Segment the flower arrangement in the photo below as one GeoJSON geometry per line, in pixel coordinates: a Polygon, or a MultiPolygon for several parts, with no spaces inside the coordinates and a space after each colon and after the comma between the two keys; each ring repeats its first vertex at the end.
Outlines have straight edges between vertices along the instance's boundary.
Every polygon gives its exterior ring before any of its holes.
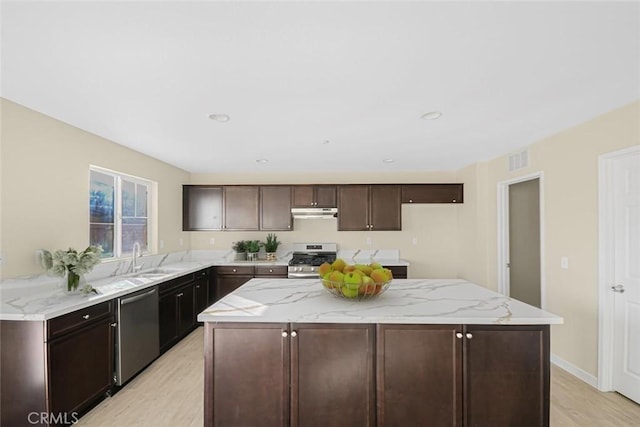
{"type": "MultiPolygon", "coordinates": [[[[89,273],[100,261],[100,255],[103,251],[101,246],[90,246],[81,252],[71,248],[66,251],[62,250],[57,250],[52,253],[47,250],[42,250],[42,266],[51,276],[64,277],[66,274],[66,291],[71,292],[76,291],[80,283],[80,278],[82,274],[89,273]]],[[[84,293],[96,292],[91,286],[87,284],[80,290],[84,293]]]]}

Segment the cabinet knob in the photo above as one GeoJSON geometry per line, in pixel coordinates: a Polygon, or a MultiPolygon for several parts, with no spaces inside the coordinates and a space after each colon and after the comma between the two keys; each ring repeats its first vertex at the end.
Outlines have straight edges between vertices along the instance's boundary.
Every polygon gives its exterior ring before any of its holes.
{"type": "Polygon", "coordinates": [[[238,271],[234,268],[232,271],[233,271],[234,273],[238,271]]]}
{"type": "Polygon", "coordinates": [[[273,269],[269,269],[269,272],[272,273],[273,273],[273,269]]]}
{"type": "Polygon", "coordinates": [[[411,199],[409,199],[409,203],[413,203],[413,200],[411,199]]]}
{"type": "Polygon", "coordinates": [[[281,335],[283,336],[281,337],[287,337],[288,335],[289,334],[285,331],[282,331],[281,335]]]}
{"type": "Polygon", "coordinates": [[[117,325],[117,323],[113,322],[115,323],[111,323],[110,326],[112,327],[116,327],[117,325]]]}
{"type": "Polygon", "coordinates": [[[182,297],[184,295],[181,291],[181,293],[177,294],[177,297],[182,297]]]}
{"type": "Polygon", "coordinates": [[[292,331],[291,334],[292,337],[296,337],[297,336],[297,332],[296,331],[292,331]]]}
{"type": "Polygon", "coordinates": [[[83,319],[88,320],[90,317],[90,315],[88,314],[86,314],[82,316],[83,319]]]}
{"type": "Polygon", "coordinates": [[[467,339],[472,339],[473,337],[474,336],[470,333],[466,333],[466,335],[465,335],[467,339]]]}
{"type": "Polygon", "coordinates": [[[455,203],[456,203],[456,199],[453,199],[452,202],[455,203]]]}
{"type": "Polygon", "coordinates": [[[457,333],[456,334],[456,338],[461,339],[463,338],[463,334],[459,332],[457,333]]]}
{"type": "Polygon", "coordinates": [[[199,289],[200,287],[200,285],[196,285],[196,289],[199,289]]]}

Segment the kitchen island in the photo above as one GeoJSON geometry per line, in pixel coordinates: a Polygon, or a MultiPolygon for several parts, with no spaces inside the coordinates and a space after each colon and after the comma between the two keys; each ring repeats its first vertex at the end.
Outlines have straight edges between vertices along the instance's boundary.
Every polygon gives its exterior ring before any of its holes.
{"type": "Polygon", "coordinates": [[[407,279],[394,280],[387,292],[372,300],[360,302],[337,298],[324,290],[317,279],[283,280],[253,279],[205,310],[197,318],[205,324],[205,426],[257,425],[264,426],[339,426],[430,425],[545,426],[549,421],[549,325],[562,323],[562,318],[463,280],[407,279]]]}

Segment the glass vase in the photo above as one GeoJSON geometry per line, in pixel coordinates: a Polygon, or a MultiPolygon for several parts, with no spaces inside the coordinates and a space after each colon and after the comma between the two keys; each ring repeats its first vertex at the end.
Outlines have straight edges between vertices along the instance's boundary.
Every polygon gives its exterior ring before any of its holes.
{"type": "Polygon", "coordinates": [[[61,282],[61,286],[64,292],[68,294],[77,294],[81,293],[82,288],[86,282],[83,274],[79,274],[72,271],[68,271],[62,278],[61,282]]]}

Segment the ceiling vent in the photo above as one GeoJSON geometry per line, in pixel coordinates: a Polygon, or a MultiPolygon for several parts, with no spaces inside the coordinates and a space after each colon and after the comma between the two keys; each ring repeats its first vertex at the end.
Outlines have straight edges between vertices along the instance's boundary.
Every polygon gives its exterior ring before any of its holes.
{"type": "Polygon", "coordinates": [[[529,167],[529,150],[528,148],[522,151],[515,153],[510,154],[508,160],[509,161],[508,168],[509,172],[515,171],[529,167]]]}

